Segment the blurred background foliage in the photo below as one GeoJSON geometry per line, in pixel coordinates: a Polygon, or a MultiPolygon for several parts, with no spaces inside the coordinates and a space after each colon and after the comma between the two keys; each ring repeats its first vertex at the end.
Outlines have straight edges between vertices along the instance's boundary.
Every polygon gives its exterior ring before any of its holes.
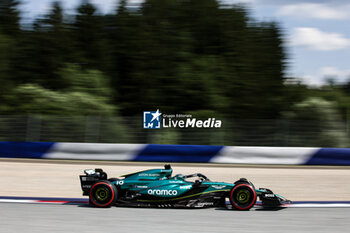
{"type": "Polygon", "coordinates": [[[102,15],[95,6],[86,0],[82,1],[74,14],[66,14],[59,1],[53,3],[49,11],[31,22],[20,23],[19,0],[0,0],[0,134],[1,140],[84,141],[115,142],[247,145],[302,146],[325,146],[344,147],[349,146],[349,135],[350,83],[342,86],[333,83],[320,87],[310,87],[303,84],[295,77],[286,77],[286,69],[290,65],[284,41],[284,32],[277,22],[260,22],[249,16],[249,10],[239,5],[224,6],[215,0],[148,0],[136,7],[131,7],[126,0],[119,0],[114,14],[102,15]],[[159,109],[164,113],[188,113],[200,118],[216,117],[223,120],[223,129],[163,129],[156,132],[142,129],[142,111],[159,109]]]}

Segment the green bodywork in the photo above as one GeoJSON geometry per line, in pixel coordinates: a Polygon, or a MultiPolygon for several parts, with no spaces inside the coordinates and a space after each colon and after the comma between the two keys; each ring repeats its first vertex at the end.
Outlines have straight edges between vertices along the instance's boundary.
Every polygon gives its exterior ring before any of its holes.
{"type": "MultiPolygon", "coordinates": [[[[211,193],[230,192],[235,185],[234,183],[216,182],[203,180],[200,185],[207,188],[197,193],[192,193],[188,195],[184,195],[196,186],[195,182],[186,180],[183,175],[179,174],[172,177],[172,169],[152,169],[120,176],[125,178],[114,182],[114,184],[122,190],[126,190],[139,193],[143,196],[151,195],[152,196],[160,197],[160,199],[150,200],[144,200],[141,198],[137,200],[140,202],[164,202],[175,201],[189,198],[211,193]]],[[[257,195],[266,192],[263,190],[255,189],[257,195]]]]}
{"type": "Polygon", "coordinates": [[[221,207],[226,206],[227,197],[232,206],[237,209],[246,210],[250,209],[255,203],[258,197],[261,201],[263,207],[277,207],[291,202],[279,195],[275,194],[270,190],[265,188],[256,189],[253,184],[243,177],[233,183],[219,182],[214,182],[210,180],[203,174],[197,173],[184,176],[180,174],[172,176],[172,170],[170,165],[165,165],[163,169],[152,169],[124,175],[119,178],[113,178],[107,179],[107,175],[102,169],[88,170],[84,171],[86,175],[81,175],[80,177],[83,195],[89,195],[91,200],[98,206],[110,205],[117,204],[118,206],[175,207],[181,208],[186,207],[194,208],[201,207],[221,207]],[[96,189],[92,189],[95,184],[99,184],[96,189]]]}

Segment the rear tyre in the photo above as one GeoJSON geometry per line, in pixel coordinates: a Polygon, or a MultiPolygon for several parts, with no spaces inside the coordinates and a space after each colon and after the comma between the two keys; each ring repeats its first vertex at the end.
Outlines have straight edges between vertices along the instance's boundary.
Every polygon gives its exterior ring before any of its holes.
{"type": "Polygon", "coordinates": [[[89,201],[93,206],[100,207],[109,207],[115,204],[117,199],[117,189],[114,184],[108,181],[99,181],[92,186],[90,190],[89,197],[89,201]]]}
{"type": "Polygon", "coordinates": [[[253,207],[256,202],[257,196],[254,187],[251,185],[246,183],[242,183],[234,186],[231,191],[230,194],[229,198],[232,205],[233,209],[242,210],[248,210],[253,207]]]}

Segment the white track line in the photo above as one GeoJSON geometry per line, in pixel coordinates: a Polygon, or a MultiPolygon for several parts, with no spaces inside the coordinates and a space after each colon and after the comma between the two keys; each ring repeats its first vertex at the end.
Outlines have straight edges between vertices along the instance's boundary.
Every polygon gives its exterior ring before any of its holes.
{"type": "MultiPolygon", "coordinates": [[[[350,208],[350,203],[299,203],[301,204],[296,203],[294,204],[288,204],[281,207],[292,208],[350,208]]],[[[74,201],[70,202],[71,201],[54,201],[38,200],[32,199],[28,200],[14,199],[0,199],[0,203],[26,203],[47,204],[70,204],[74,203],[74,201]]],[[[260,205],[256,205],[253,207],[258,208],[262,208],[261,204],[260,205]]]]}
{"type": "Polygon", "coordinates": [[[336,208],[341,207],[346,208],[350,208],[350,204],[348,203],[333,203],[335,204],[329,203],[312,203],[308,204],[307,203],[303,204],[290,204],[285,206],[285,207],[292,208],[336,208]]]}
{"type": "Polygon", "coordinates": [[[22,200],[6,199],[0,199],[0,202],[9,203],[37,203],[36,200],[22,200]]]}

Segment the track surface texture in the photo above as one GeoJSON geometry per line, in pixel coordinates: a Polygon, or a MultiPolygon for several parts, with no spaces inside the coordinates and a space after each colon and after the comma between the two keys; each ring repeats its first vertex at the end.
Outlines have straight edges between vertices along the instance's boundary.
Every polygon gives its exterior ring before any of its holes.
{"type": "Polygon", "coordinates": [[[86,205],[56,205],[34,204],[0,203],[0,210],[1,232],[34,232],[38,233],[57,232],[133,232],[152,233],[165,232],[169,233],[188,232],[276,232],[347,232],[350,227],[350,223],[347,219],[350,214],[350,208],[320,208],[284,209],[277,211],[261,211],[254,209],[247,211],[235,211],[223,209],[159,209],[137,208],[124,208],[114,207],[107,209],[102,209],[90,207],[86,205]]]}
{"type": "MultiPolygon", "coordinates": [[[[184,164],[174,163],[172,166],[175,174],[181,173],[186,174],[196,173],[200,172],[208,176],[211,180],[216,181],[233,182],[242,177],[246,177],[254,183],[256,187],[262,187],[269,188],[273,191],[293,201],[350,201],[350,171],[349,167],[327,167],[305,166],[247,166],[247,167],[222,164],[184,164]]],[[[142,170],[162,167],[164,163],[134,163],[85,161],[63,161],[41,160],[15,160],[9,161],[0,159],[0,196],[49,197],[58,197],[81,198],[81,190],[78,176],[82,174],[84,169],[91,168],[102,168],[107,172],[110,177],[117,177],[123,174],[130,173],[142,170]]]]}

